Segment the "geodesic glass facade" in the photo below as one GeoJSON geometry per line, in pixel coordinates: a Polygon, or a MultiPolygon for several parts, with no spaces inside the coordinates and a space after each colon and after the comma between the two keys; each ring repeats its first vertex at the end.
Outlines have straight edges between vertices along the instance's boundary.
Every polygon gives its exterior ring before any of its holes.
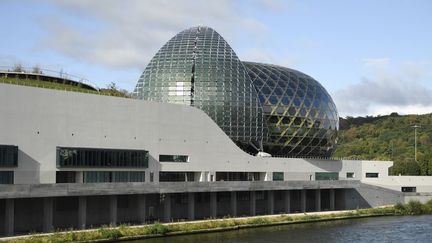
{"type": "Polygon", "coordinates": [[[181,32],[175,36],[164,45],[151,60],[141,76],[134,91],[134,96],[140,99],[172,103],[185,104],[199,108],[209,115],[230,138],[239,145],[244,148],[251,144],[259,144],[262,140],[266,141],[268,137],[266,124],[258,96],[242,63],[227,42],[213,29],[206,27],[194,27],[181,32]]]}
{"type": "Polygon", "coordinates": [[[337,111],[331,97],[321,85],[315,80],[309,76],[298,71],[274,65],[247,62],[243,62],[255,87],[258,92],[260,102],[263,108],[269,130],[269,141],[264,144],[264,151],[273,155],[289,156],[320,157],[330,157],[333,153],[336,147],[337,132],[339,125],[339,119],[337,111]]]}
{"type": "Polygon", "coordinates": [[[195,27],[180,32],[165,44],[152,59],[142,74],[134,91],[134,96],[139,99],[188,105],[196,107],[207,113],[226,134],[244,150],[251,153],[261,151],[280,156],[305,157],[328,157],[332,155],[335,149],[339,119],[336,108],[330,96],[322,86],[312,78],[298,71],[274,65],[246,62],[242,62],[224,39],[215,31],[208,27],[195,27]]]}

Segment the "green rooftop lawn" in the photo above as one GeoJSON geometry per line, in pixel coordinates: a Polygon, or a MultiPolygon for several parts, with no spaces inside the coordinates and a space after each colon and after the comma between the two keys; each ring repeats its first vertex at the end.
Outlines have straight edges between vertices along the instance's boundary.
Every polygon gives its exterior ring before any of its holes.
{"type": "Polygon", "coordinates": [[[128,94],[115,89],[101,89],[98,91],[86,89],[81,87],[68,84],[65,84],[45,81],[26,79],[8,78],[0,77],[0,83],[4,83],[16,85],[28,86],[42,88],[61,90],[76,92],[105,95],[108,96],[113,96],[131,98],[128,94]]]}

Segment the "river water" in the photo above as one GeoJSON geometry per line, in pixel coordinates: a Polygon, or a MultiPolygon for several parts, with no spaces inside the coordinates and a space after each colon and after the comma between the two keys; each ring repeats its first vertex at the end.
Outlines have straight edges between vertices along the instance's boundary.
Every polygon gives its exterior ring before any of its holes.
{"type": "Polygon", "coordinates": [[[265,227],[213,233],[178,236],[132,241],[134,243],[166,243],[170,242],[179,243],[192,243],[196,242],[215,243],[235,243],[239,242],[258,243],[299,242],[303,243],[324,242],[419,242],[432,242],[432,215],[425,215],[423,216],[379,217],[336,221],[315,223],[265,227]]]}

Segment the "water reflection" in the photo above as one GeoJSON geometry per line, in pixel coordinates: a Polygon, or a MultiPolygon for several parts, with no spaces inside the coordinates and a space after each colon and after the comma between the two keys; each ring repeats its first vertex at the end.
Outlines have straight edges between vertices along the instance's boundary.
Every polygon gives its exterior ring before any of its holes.
{"type": "Polygon", "coordinates": [[[231,243],[244,242],[253,243],[284,242],[369,242],[432,242],[432,216],[428,215],[426,216],[383,217],[348,220],[292,225],[247,229],[224,232],[159,238],[135,241],[133,243],[166,243],[170,242],[181,243],[206,242],[207,243],[231,243]]]}

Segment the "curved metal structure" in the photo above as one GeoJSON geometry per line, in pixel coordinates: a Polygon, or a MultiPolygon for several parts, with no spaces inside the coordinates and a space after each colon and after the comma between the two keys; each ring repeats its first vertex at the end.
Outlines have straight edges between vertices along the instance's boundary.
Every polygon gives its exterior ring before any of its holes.
{"type": "Polygon", "coordinates": [[[258,100],[258,96],[242,63],[227,42],[214,30],[208,27],[195,27],[180,32],[165,44],[152,59],[141,76],[134,91],[134,96],[140,99],[189,105],[199,108],[208,114],[230,138],[245,150],[252,151],[249,146],[258,147],[261,142],[267,140],[267,128],[261,106],[258,100]]]}
{"type": "Polygon", "coordinates": [[[259,94],[259,98],[265,114],[269,131],[270,138],[268,142],[264,143],[264,151],[274,155],[286,156],[329,157],[332,155],[336,147],[337,132],[339,125],[339,117],[334,103],[332,99],[325,89],[315,80],[309,76],[296,70],[274,65],[248,62],[243,62],[246,67],[255,87],[259,94]]]}
{"type": "Polygon", "coordinates": [[[226,41],[214,30],[208,27],[195,27],[180,32],[170,40],[157,52],[143,72],[134,90],[134,96],[139,99],[189,105],[199,108],[209,115],[228,136],[244,150],[251,153],[264,152],[280,156],[317,156],[328,157],[332,155],[335,149],[338,126],[338,115],[334,104],[330,96],[318,82],[303,73],[290,69],[274,65],[245,62],[240,61],[236,54],[226,41]]]}

